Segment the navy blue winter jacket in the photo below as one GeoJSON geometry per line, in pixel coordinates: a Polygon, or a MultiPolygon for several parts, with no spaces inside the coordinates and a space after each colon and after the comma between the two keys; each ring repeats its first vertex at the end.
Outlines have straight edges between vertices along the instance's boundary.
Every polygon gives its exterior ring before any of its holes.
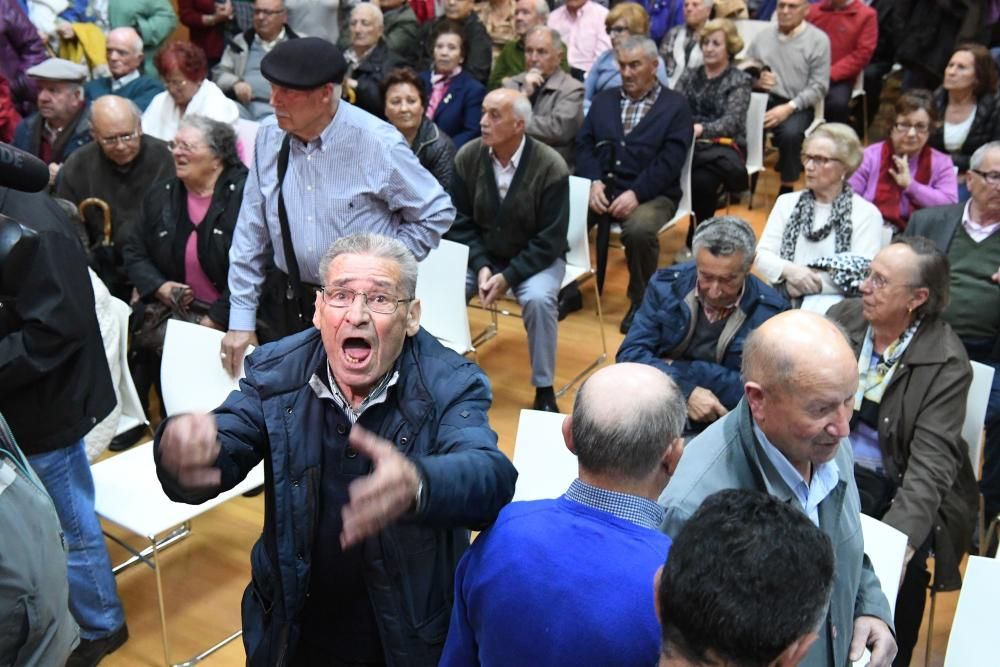
{"type": "Polygon", "coordinates": [[[675,349],[689,342],[694,325],[692,306],[697,303],[693,298],[698,272],[694,261],[656,271],[649,284],[644,298],[631,327],[617,354],[617,362],[636,362],[652,365],[671,376],[687,398],[696,386],[710,389],[727,409],[732,410],[743,396],[743,386],[740,375],[743,345],[748,334],[769,318],[789,308],[787,302],[773,289],[752,275],[748,275],[744,293],[737,312],[729,317],[741,317],[744,321],[731,336],[718,363],[678,359],[683,351],[675,349]],[[664,358],[673,358],[672,363],[665,363],[664,358]]]}
{"type": "MultiPolygon", "coordinates": [[[[481,529],[492,523],[514,493],[516,470],[496,445],[497,437],[486,420],[492,397],[489,382],[479,367],[442,346],[423,329],[406,341],[400,356],[398,380],[386,396],[391,408],[382,422],[365,418],[377,411],[365,411],[358,422],[393,443],[419,467],[424,481],[424,502],[419,515],[405,516],[364,542],[364,575],[388,665],[437,665],[447,631],[454,594],[454,571],[469,542],[469,529],[481,529]]],[[[300,633],[299,616],[309,590],[311,558],[318,517],[316,511],[320,491],[324,410],[335,409],[329,400],[319,399],[308,381],[327,358],[318,330],[311,329],[257,349],[246,361],[246,377],[215,413],[221,450],[217,463],[222,473],[221,488],[207,494],[184,490],[161,468],[157,469],[165,492],[174,500],[199,503],[237,484],[262,458],[265,462],[266,494],[263,535],[251,552],[252,580],[243,598],[244,642],[249,666],[280,667],[289,663],[300,633]]],[[[362,459],[364,471],[371,465],[362,459]]]]}

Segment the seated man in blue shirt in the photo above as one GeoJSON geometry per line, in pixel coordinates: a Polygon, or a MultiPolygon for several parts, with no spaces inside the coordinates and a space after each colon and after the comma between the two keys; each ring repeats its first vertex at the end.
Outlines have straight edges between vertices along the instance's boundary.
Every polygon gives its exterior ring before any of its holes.
{"type": "Polygon", "coordinates": [[[662,651],[659,667],[713,667],[719,665],[775,665],[791,667],[802,661],[818,637],[818,628],[823,619],[833,586],[834,562],[830,539],[794,507],[764,493],[745,490],[723,490],[707,498],[674,540],[668,560],[657,575],[656,586],[657,612],[662,624],[662,651]]]}
{"type": "Polygon", "coordinates": [[[679,436],[684,420],[684,404],[673,380],[648,365],[618,364],[600,369],[581,386],[571,417],[566,418],[562,429],[567,448],[579,458],[579,476],[560,499],[518,502],[502,510],[495,526],[479,537],[460,563],[455,576],[455,602],[441,666],[500,665],[649,666],[657,662],[661,633],[656,620],[651,582],[669,550],[670,540],[655,531],[663,511],[653,502],[672,474],[683,452],[679,436]]]}
{"type": "Polygon", "coordinates": [[[734,408],[743,395],[740,367],[744,341],[751,331],[769,318],[788,307],[787,302],[770,287],[750,273],[755,253],[755,235],[749,224],[736,216],[720,216],[699,224],[693,243],[694,261],[660,270],[653,276],[632,326],[617,354],[617,360],[651,364],[671,376],[686,398],[690,430],[699,431],[734,408]]]}

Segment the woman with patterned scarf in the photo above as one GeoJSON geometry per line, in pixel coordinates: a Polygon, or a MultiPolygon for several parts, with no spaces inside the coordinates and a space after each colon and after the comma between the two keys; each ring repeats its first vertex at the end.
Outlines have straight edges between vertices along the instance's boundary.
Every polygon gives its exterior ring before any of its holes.
{"type": "Polygon", "coordinates": [[[957,590],[960,586],[959,562],[968,550],[978,507],[978,492],[965,441],[960,437],[972,374],[965,347],[941,316],[949,300],[949,264],[946,256],[924,237],[900,237],[876,256],[860,289],[862,298],[845,300],[829,310],[829,316],[843,326],[858,357],[859,385],[855,396],[850,436],[855,458],[855,474],[863,511],[907,535],[906,565],[896,601],[895,631],[899,650],[894,665],[908,665],[919,632],[930,575],[925,566],[930,550],[935,556],[934,589],[957,590]]]}
{"type": "Polygon", "coordinates": [[[903,231],[911,213],[922,208],[958,203],[958,195],[956,170],[949,155],[928,146],[928,140],[938,121],[931,93],[924,90],[912,90],[900,96],[895,105],[895,121],[892,126],[889,140],[876,143],[865,149],[862,164],[848,181],[854,191],[877,206],[886,222],[894,227],[894,233],[903,231]]]}
{"type": "Polygon", "coordinates": [[[851,255],[870,260],[880,249],[882,242],[882,217],[877,208],[853,192],[846,180],[857,168],[863,156],[857,134],[847,124],[827,123],[817,128],[804,142],[802,155],[807,189],[778,196],[759,241],[755,264],[758,274],[773,285],[784,289],[791,298],[821,293],[836,294],[841,291],[831,279],[827,271],[809,267],[820,260],[829,261],[836,256],[851,255]]]}

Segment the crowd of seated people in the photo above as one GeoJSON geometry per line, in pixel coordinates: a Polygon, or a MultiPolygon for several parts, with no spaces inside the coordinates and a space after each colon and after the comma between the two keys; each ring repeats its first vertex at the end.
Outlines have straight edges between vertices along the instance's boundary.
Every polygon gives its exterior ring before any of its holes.
{"type": "MultiPolygon", "coordinates": [[[[174,316],[225,332],[220,364],[238,373],[245,348],[262,340],[264,364],[291,333],[341,359],[322,373],[309,358],[309,396],[340,407],[337,419],[311,429],[380,428],[375,416],[411,410],[391,397],[416,383],[406,364],[439,364],[468,374],[472,419],[487,432],[488,381],[474,365],[451,359],[419,330],[420,309],[409,286],[411,267],[444,237],[469,246],[466,298],[487,308],[511,295],[523,308],[535,409],[559,413],[554,390],[571,175],[589,180],[587,218],[591,226],[619,225],[629,276],[617,361],[657,369],[647,388],[671,399],[663,438],[639,466],[585,450],[594,433],[574,433],[587,411],[621,440],[616,421],[647,406],[633,400],[613,411],[580,389],[566,444],[580,459],[581,476],[556,509],[575,531],[603,511],[630,549],[644,549],[640,571],[649,586],[611,587],[629,613],[647,613],[635,664],[696,662],[689,628],[668,622],[657,636],[650,574],[666,557],[694,501],[719,488],[691,483],[697,465],[721,473],[696,455],[680,463],[679,438],[745,448],[751,468],[765,471],[765,492],[789,500],[832,539],[838,560],[857,546],[824,524],[823,501],[838,487],[854,500],[841,511],[878,517],[907,536],[905,569],[892,617],[870,596],[871,574],[863,564],[818,585],[831,601],[825,616],[776,638],[775,653],[825,665],[852,643],[823,626],[849,616],[882,665],[908,665],[920,629],[926,588],[958,589],[982,494],[987,520],[1000,513],[1000,380],[995,376],[988,399],[981,483],[961,434],[974,361],[1000,368],[1000,77],[988,43],[959,31],[947,45],[943,69],[932,73],[903,57],[903,91],[885,107],[886,134],[864,145],[866,119],[850,101],[858,76],[887,49],[879,7],[837,0],[749,3],[751,17],[776,19],[746,44],[737,21],[714,17],[712,0],[662,3],[567,0],[552,8],[542,0],[445,0],[432,16],[423,1],[312,3],[289,0],[179,0],[176,13],[159,0],[70,3],[61,15],[43,17],[30,1],[0,0],[0,137],[41,159],[49,169],[49,193],[76,206],[94,196],[109,204],[109,231],[98,208],[81,212],[82,249],[111,294],[133,305],[130,368],[145,408],[158,381],[164,321],[174,316]],[[723,195],[746,192],[751,91],[768,96],[763,130],[778,153],[767,158],[781,182],[758,237],[746,220],[717,214],[723,195]],[[835,406],[818,417],[774,384],[802,362],[809,343],[790,331],[828,341],[825,375],[795,374],[794,382],[835,406]],[[659,233],[689,193],[689,262],[661,265],[659,233]],[[788,355],[783,366],[762,351],[771,344],[788,355]],[[188,30],[187,40],[165,37],[178,22],[188,30]],[[624,511],[607,498],[628,495],[624,511]],[[252,22],[236,25],[242,4],[252,22]],[[330,257],[328,247],[354,238],[330,257]],[[690,187],[682,178],[691,154],[690,187]]],[[[396,650],[465,665],[476,652],[518,663],[535,640],[529,628],[484,639],[479,612],[512,613],[480,590],[482,572],[517,577],[488,555],[493,543],[532,539],[530,505],[503,510],[514,484],[501,464],[475,487],[483,504],[464,514],[456,509],[469,476],[450,470],[452,452],[406,450],[410,425],[399,426],[399,450],[417,462],[408,468],[375,445],[342,438],[336,456],[394,462],[408,492],[382,526],[410,512],[419,520],[400,529],[403,552],[445,532],[496,525],[464,560],[438,544],[449,583],[408,561],[433,600],[456,600],[450,615],[432,608],[435,633],[407,633],[374,589],[352,586],[363,660],[396,650]]],[[[93,623],[86,610],[73,606],[82,639],[73,665],[94,665],[128,638],[117,601],[108,596],[114,628],[93,623]]],[[[161,479],[177,498],[198,501],[179,434],[163,430],[161,479]]],[[[240,463],[217,469],[207,452],[199,471],[227,485],[248,460],[238,453],[257,437],[223,419],[227,452],[240,463]]],[[[281,632],[304,633],[310,656],[322,653],[317,623],[284,616],[250,652],[280,654],[281,632]]],[[[312,484],[307,501],[347,504],[350,478],[371,472],[351,465],[312,484]]],[[[330,545],[312,556],[358,574],[371,563],[330,545]]],[[[315,618],[330,610],[310,594],[342,590],[345,583],[325,574],[306,597],[315,618]]],[[[2,341],[29,319],[0,314],[0,379],[9,367],[2,341]]],[[[583,663],[616,646],[606,631],[587,635],[599,648],[575,647],[583,663]]],[[[40,441],[26,434],[28,461],[72,444],[40,441]]],[[[350,522],[323,518],[314,528],[331,545],[350,522]]],[[[535,596],[559,596],[550,576],[539,570],[535,596]]],[[[24,401],[0,386],[0,413],[18,409],[24,401]]],[[[626,386],[643,376],[594,376],[590,383],[626,386]]],[[[292,478],[267,489],[305,502],[292,478]]],[[[737,659],[738,649],[705,643],[711,656],[737,659]]],[[[749,476],[728,470],[721,488],[740,486],[749,476]]],[[[79,586],[70,560],[70,600],[80,601],[79,586]]],[[[356,660],[338,635],[336,659],[356,660]]],[[[184,437],[204,436],[205,422],[193,422],[184,437]]],[[[494,457],[496,434],[475,446],[494,457]]]]}

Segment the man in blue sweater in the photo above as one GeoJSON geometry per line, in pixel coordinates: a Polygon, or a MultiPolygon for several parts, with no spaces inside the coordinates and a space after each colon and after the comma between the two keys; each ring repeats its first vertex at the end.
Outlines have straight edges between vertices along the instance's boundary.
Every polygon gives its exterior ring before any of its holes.
{"type": "Polygon", "coordinates": [[[674,214],[682,194],[680,177],[693,137],[693,121],[687,101],[683,96],[662,86],[656,76],[659,59],[656,43],[644,35],[625,38],[615,50],[622,79],[622,87],[608,89],[596,95],[577,138],[576,155],[576,174],[592,181],[589,200],[590,211],[596,216],[609,216],[622,225],[621,240],[625,248],[629,274],[628,294],[631,305],[621,325],[621,333],[627,333],[642,300],[647,284],[657,267],[659,252],[658,231],[674,214]]]}
{"type": "Polygon", "coordinates": [[[684,400],[671,378],[649,365],[619,364],[598,371],[581,386],[571,417],[564,420],[563,433],[567,448],[579,458],[579,476],[559,499],[513,503],[503,510],[492,529],[480,536],[460,562],[455,576],[455,602],[441,666],[470,665],[503,665],[648,666],[657,663],[661,633],[655,615],[652,582],[669,549],[671,541],[655,531],[662,511],[653,501],[666,484],[682,455],[681,434],[685,412],[684,400]]]}

